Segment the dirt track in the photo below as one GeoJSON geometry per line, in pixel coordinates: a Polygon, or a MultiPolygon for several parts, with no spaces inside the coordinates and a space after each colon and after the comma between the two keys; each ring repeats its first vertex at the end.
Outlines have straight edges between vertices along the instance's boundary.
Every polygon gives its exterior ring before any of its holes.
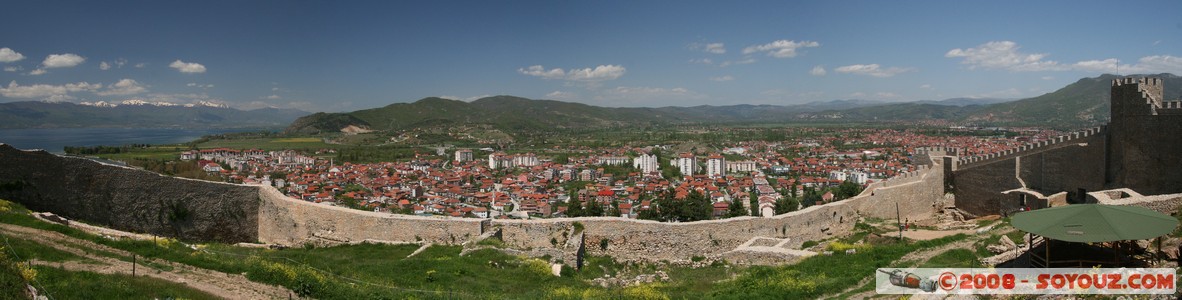
{"type": "MultiPolygon", "coordinates": [[[[225,273],[166,261],[139,257],[137,261],[141,262],[136,268],[136,276],[147,276],[181,284],[227,299],[274,299],[294,297],[294,293],[285,288],[250,281],[242,275],[225,273]],[[158,270],[143,264],[143,262],[172,266],[172,271],[158,270]]],[[[132,274],[132,263],[115,258],[94,254],[95,250],[106,252],[125,257],[132,257],[132,253],[64,235],[57,232],[43,230],[7,224],[0,224],[0,233],[29,240],[86,258],[92,261],[47,262],[34,260],[30,263],[44,266],[61,267],[71,271],[87,271],[106,274],[132,274]]]]}

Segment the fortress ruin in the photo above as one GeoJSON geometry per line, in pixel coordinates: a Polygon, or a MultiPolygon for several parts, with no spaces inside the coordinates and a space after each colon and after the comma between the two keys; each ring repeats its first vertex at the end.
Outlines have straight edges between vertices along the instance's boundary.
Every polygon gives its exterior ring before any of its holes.
{"type": "Polygon", "coordinates": [[[561,218],[538,220],[499,220],[412,216],[370,212],[306,202],[285,196],[272,187],[220,183],[169,177],[137,169],[104,164],[80,158],[62,157],[39,151],[22,151],[0,143],[0,198],[16,201],[34,210],[52,212],[59,215],[117,229],[199,241],[266,243],[293,246],[307,243],[330,244],[369,241],[448,244],[457,245],[496,233],[510,248],[554,252],[556,257],[568,257],[584,249],[588,254],[609,255],[620,261],[688,261],[695,257],[715,257],[744,262],[791,259],[802,243],[849,234],[860,217],[894,219],[900,211],[903,218],[914,220],[930,218],[945,206],[945,193],[955,193],[955,207],[974,215],[1007,214],[1019,208],[1085,202],[1146,206],[1167,213],[1174,212],[1182,199],[1182,191],[1182,173],[1172,168],[1182,165],[1182,127],[1182,101],[1161,101],[1161,80],[1152,78],[1114,80],[1112,88],[1112,122],[1106,126],[1081,131],[1001,153],[975,157],[957,157],[957,149],[931,148],[917,150],[913,159],[920,169],[869,186],[857,197],[771,217],[747,217],[680,223],[668,223],[612,217],[561,218]],[[774,247],[754,246],[758,241],[769,241],[774,247]]]}

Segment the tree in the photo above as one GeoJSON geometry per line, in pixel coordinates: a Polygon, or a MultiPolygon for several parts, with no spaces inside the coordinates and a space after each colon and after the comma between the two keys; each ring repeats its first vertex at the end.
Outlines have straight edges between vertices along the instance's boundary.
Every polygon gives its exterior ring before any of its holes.
{"type": "Polygon", "coordinates": [[[806,187],[805,194],[801,203],[802,207],[809,207],[815,205],[823,200],[821,193],[815,190],[810,187],[806,187]]]}
{"type": "Polygon", "coordinates": [[[863,189],[861,185],[856,183],[849,180],[846,180],[841,184],[837,187],[837,191],[835,194],[835,199],[847,199],[856,196],[861,193],[862,189],[863,189]]]}
{"type": "Polygon", "coordinates": [[[742,216],[746,216],[749,214],[748,210],[744,208],[741,202],[736,199],[729,204],[728,209],[726,216],[728,218],[742,216]]]}
{"type": "Polygon", "coordinates": [[[799,200],[793,197],[783,197],[775,203],[774,210],[776,214],[781,214],[796,211],[800,205],[799,200]]]}
{"type": "Polygon", "coordinates": [[[690,221],[707,220],[712,219],[713,211],[713,205],[709,198],[697,190],[692,190],[683,202],[684,207],[677,219],[681,221],[690,221]]]}
{"type": "Polygon", "coordinates": [[[617,200],[613,200],[611,206],[611,207],[608,211],[606,216],[610,216],[617,217],[622,215],[622,213],[619,208],[619,203],[617,200]]]}
{"type": "Polygon", "coordinates": [[[584,216],[603,216],[604,212],[602,205],[597,200],[593,200],[584,209],[584,216]]]}
{"type": "Polygon", "coordinates": [[[576,197],[572,197],[567,201],[567,206],[566,215],[570,217],[577,217],[584,216],[584,214],[581,201],[576,197]]]}

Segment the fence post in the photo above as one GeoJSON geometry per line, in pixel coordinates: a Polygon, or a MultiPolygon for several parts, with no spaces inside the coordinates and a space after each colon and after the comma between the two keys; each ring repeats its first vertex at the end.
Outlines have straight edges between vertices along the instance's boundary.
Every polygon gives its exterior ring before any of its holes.
{"type": "Polygon", "coordinates": [[[132,262],[133,272],[132,271],[133,278],[136,274],[136,254],[133,254],[133,260],[132,262]]]}

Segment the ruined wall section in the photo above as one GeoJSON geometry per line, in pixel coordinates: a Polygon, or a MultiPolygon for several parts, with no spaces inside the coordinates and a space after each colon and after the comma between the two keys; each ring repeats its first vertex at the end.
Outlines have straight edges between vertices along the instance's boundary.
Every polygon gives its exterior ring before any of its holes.
{"type": "Polygon", "coordinates": [[[349,243],[369,240],[395,242],[425,242],[441,244],[460,244],[481,235],[487,220],[467,218],[435,217],[426,217],[372,212],[309,202],[287,197],[273,187],[267,186],[257,186],[259,195],[258,223],[258,238],[260,242],[287,245],[349,243]]]}
{"type": "Polygon", "coordinates": [[[942,206],[945,191],[944,186],[944,170],[941,164],[920,165],[919,170],[902,174],[870,185],[857,197],[846,200],[861,216],[885,219],[891,219],[900,218],[914,220],[925,219],[934,215],[942,206]]]}
{"type": "Polygon", "coordinates": [[[924,167],[919,171],[907,173],[870,187],[859,196],[843,201],[810,207],[803,210],[766,218],[748,217],[681,223],[670,223],[609,217],[566,218],[538,220],[492,220],[492,227],[501,230],[503,242],[512,247],[526,249],[550,248],[567,244],[568,238],[574,238],[573,229],[577,221],[583,229],[588,253],[595,255],[609,255],[618,260],[685,261],[697,256],[705,257],[718,255],[731,250],[755,237],[766,237],[791,240],[787,247],[799,247],[804,241],[817,240],[850,234],[858,217],[896,218],[896,202],[904,218],[919,219],[930,217],[937,208],[936,203],[943,198],[943,168],[938,164],[933,167],[924,167]]]}
{"type": "Polygon", "coordinates": [[[755,237],[791,238],[790,247],[799,247],[804,241],[819,240],[851,233],[858,216],[851,206],[843,202],[829,204],[810,207],[803,210],[767,218],[749,217],[679,223],[668,223],[612,217],[593,217],[534,220],[494,220],[492,226],[501,230],[503,242],[510,247],[527,249],[550,248],[563,245],[574,236],[571,230],[576,222],[580,224],[585,235],[587,253],[594,255],[609,255],[620,261],[687,261],[696,256],[704,257],[715,256],[733,249],[755,237]]]}
{"type": "Polygon", "coordinates": [[[179,238],[184,240],[233,242],[255,242],[258,238],[258,193],[256,187],[169,177],[138,169],[104,164],[86,159],[57,156],[43,151],[23,151],[0,143],[0,198],[15,201],[35,211],[47,211],[73,219],[121,230],[179,238]]]}

